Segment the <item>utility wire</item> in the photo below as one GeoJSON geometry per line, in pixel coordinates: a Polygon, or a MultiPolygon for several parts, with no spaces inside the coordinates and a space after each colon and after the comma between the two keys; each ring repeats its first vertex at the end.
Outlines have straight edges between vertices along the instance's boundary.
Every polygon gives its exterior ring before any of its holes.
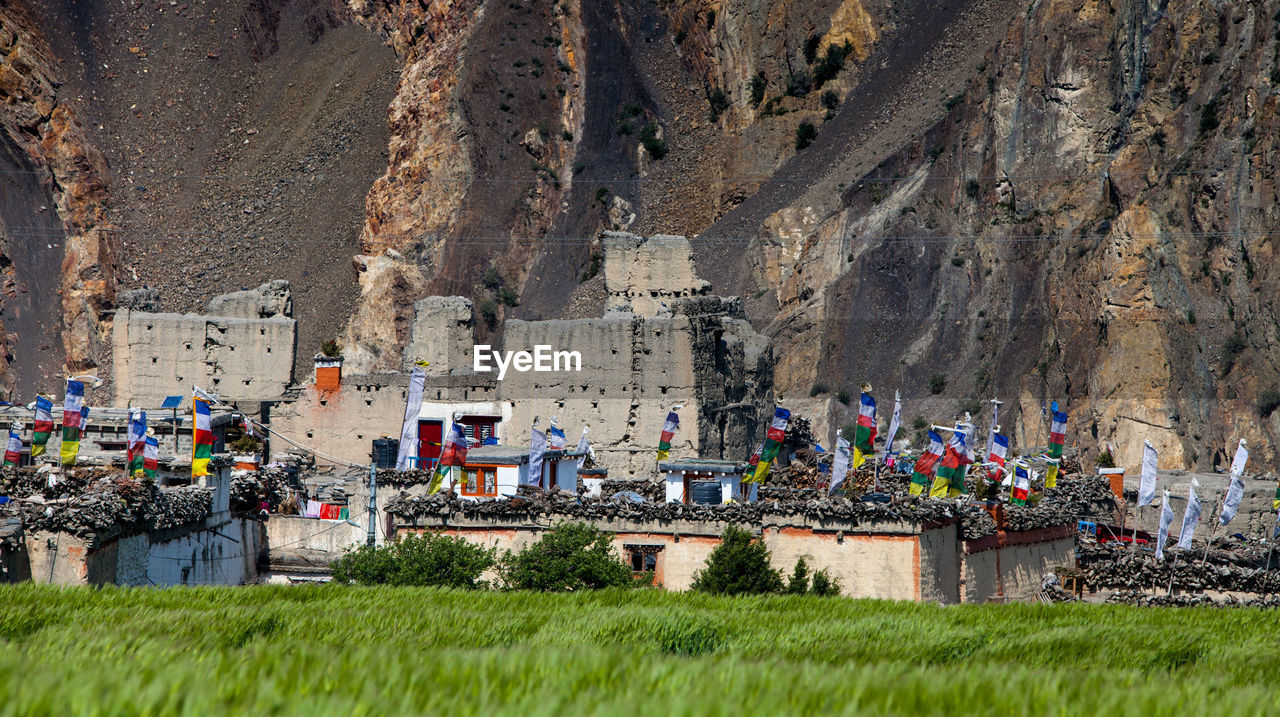
{"type": "MultiPolygon", "coordinates": [[[[354,246],[397,245],[412,241],[421,242],[444,241],[459,245],[504,245],[514,242],[546,242],[589,243],[597,241],[597,237],[548,236],[542,237],[453,237],[446,235],[384,235],[370,239],[318,234],[248,234],[235,238],[198,234],[178,234],[146,233],[142,230],[120,229],[102,229],[109,234],[130,236],[121,242],[183,243],[216,243],[232,245],[246,244],[259,240],[293,244],[346,244],[354,246]]],[[[755,236],[727,237],[688,236],[689,242],[713,242],[747,244],[755,242],[778,242],[799,241],[812,244],[838,244],[849,242],[857,244],[918,243],[949,243],[955,241],[972,241],[1008,243],[1099,241],[1101,236],[1076,234],[1008,234],[884,235],[794,239],[790,238],[755,236]]],[[[1256,238],[1260,239],[1278,236],[1280,232],[1222,231],[1197,232],[1149,232],[1127,233],[1122,237],[1135,239],[1256,238]]],[[[5,234],[11,238],[37,238],[65,239],[66,233],[13,231],[5,234]]]]}

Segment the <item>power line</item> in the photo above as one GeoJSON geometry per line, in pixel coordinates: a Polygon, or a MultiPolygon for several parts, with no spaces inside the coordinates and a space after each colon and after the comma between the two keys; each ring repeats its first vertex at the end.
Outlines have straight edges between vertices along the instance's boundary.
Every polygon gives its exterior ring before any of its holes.
{"type": "MultiPolygon", "coordinates": [[[[687,176],[675,178],[638,177],[589,180],[595,184],[709,184],[758,182],[766,184],[823,183],[842,183],[848,186],[866,183],[886,183],[904,181],[954,181],[958,180],[999,181],[1090,179],[1106,177],[1140,177],[1149,175],[1149,171],[1112,172],[1107,169],[1096,172],[1084,172],[1053,174],[935,175],[916,176],[908,175],[844,177],[836,176],[777,177],[772,175],[687,176]]],[[[408,178],[385,174],[370,176],[329,175],[322,172],[309,172],[291,175],[195,174],[116,175],[121,178],[132,177],[136,184],[145,184],[149,181],[204,179],[218,181],[253,181],[276,180],[301,181],[317,177],[327,180],[370,182],[385,178],[393,178],[398,183],[431,184],[527,184],[534,180],[529,178],[427,177],[408,178]]],[[[1183,176],[1213,174],[1236,171],[1231,168],[1205,168],[1182,170],[1156,171],[1157,176],[1183,176]]],[[[37,170],[0,170],[0,174],[33,175],[45,176],[49,172],[37,170]]]]}
{"type": "MultiPolygon", "coordinates": [[[[383,245],[396,246],[409,242],[426,242],[445,241],[458,245],[504,245],[521,242],[593,243],[598,237],[547,236],[543,237],[472,237],[435,234],[413,234],[383,235],[372,240],[321,234],[255,233],[233,237],[199,234],[150,233],[139,229],[101,229],[105,233],[128,236],[121,242],[182,243],[218,243],[230,245],[248,244],[260,241],[294,244],[348,244],[354,247],[383,245]]],[[[1001,243],[1101,241],[1100,235],[1074,233],[1070,234],[1053,233],[989,234],[965,234],[869,235],[865,236],[793,238],[756,236],[730,237],[686,237],[692,243],[738,243],[799,241],[810,244],[839,244],[847,242],[863,244],[907,243],[947,243],[955,241],[968,241],[1001,243]]],[[[1280,231],[1266,232],[1238,231],[1202,231],[1198,232],[1144,232],[1123,234],[1121,238],[1166,240],[1212,238],[1262,239],[1280,235],[1280,231]]],[[[65,233],[38,231],[15,231],[6,233],[10,238],[65,239],[65,233]]]]}

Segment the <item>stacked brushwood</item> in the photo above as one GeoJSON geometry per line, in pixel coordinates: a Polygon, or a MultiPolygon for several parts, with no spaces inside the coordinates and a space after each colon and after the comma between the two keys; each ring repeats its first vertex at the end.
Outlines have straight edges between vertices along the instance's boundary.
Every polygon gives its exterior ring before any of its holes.
{"type": "Polygon", "coordinates": [[[1238,600],[1235,596],[1228,596],[1220,601],[1203,594],[1183,594],[1171,595],[1164,593],[1154,593],[1131,590],[1113,593],[1106,598],[1107,603],[1159,607],[1192,607],[1199,606],[1280,608],[1280,595],[1269,595],[1238,600]]]}
{"type": "Polygon", "coordinates": [[[1081,517],[1095,517],[1111,519],[1117,506],[1107,481],[1100,476],[1082,475],[1061,476],[1056,488],[1048,489],[1037,504],[1024,506],[1007,505],[1004,512],[1005,531],[1026,531],[1076,522],[1081,517]]]}
{"type": "Polygon", "coordinates": [[[238,476],[231,481],[231,508],[234,513],[257,514],[262,500],[266,500],[270,512],[279,512],[280,505],[291,495],[290,485],[291,477],[282,467],[263,467],[257,472],[238,476]]]}
{"type": "MultiPolygon", "coordinates": [[[[161,488],[153,481],[141,481],[126,477],[117,471],[110,475],[101,475],[102,471],[93,471],[99,477],[71,493],[65,492],[55,497],[45,496],[49,489],[39,485],[40,481],[24,480],[13,482],[28,487],[26,493],[10,492],[10,497],[15,499],[0,508],[0,515],[19,515],[26,532],[61,532],[101,542],[112,538],[175,527],[204,520],[210,514],[212,506],[212,489],[196,486],[161,488]]],[[[83,476],[73,471],[66,485],[80,486],[83,476]]],[[[48,476],[40,476],[46,482],[48,476]]]]}
{"type": "Polygon", "coordinates": [[[387,503],[386,511],[405,520],[428,516],[501,517],[531,519],[538,516],[579,520],[616,518],[638,520],[687,520],[743,523],[760,522],[765,519],[801,516],[817,520],[846,522],[851,526],[874,521],[925,521],[939,523],[955,520],[958,516],[958,502],[916,499],[893,503],[873,503],[849,500],[842,497],[813,499],[802,501],[765,500],[755,502],[735,502],[722,505],[706,505],[627,501],[581,497],[554,489],[549,492],[524,487],[516,497],[477,501],[464,501],[447,492],[431,496],[411,496],[403,492],[387,503]]]}
{"type": "Polygon", "coordinates": [[[620,492],[633,492],[639,494],[647,500],[656,502],[665,500],[665,484],[659,481],[623,479],[604,479],[601,484],[601,495],[606,499],[620,492]]]}
{"type": "Polygon", "coordinates": [[[1081,539],[1078,546],[1079,561],[1087,583],[1094,587],[1127,588],[1135,590],[1170,589],[1199,592],[1209,590],[1264,594],[1280,592],[1280,570],[1275,570],[1280,558],[1263,545],[1238,543],[1228,549],[1210,550],[1204,563],[1204,551],[1199,549],[1185,550],[1168,547],[1164,561],[1156,561],[1153,555],[1134,551],[1131,545],[1112,543],[1099,544],[1091,540],[1081,539]]]}
{"type": "Polygon", "coordinates": [[[376,476],[379,485],[387,485],[404,486],[430,484],[435,471],[431,470],[411,469],[402,471],[393,469],[378,469],[376,476]]]}

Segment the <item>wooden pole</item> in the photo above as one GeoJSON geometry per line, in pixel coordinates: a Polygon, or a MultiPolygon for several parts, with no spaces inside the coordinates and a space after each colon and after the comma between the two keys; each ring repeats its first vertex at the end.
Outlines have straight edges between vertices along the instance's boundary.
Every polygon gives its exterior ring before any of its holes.
{"type": "Polygon", "coordinates": [[[1168,596],[1171,597],[1172,593],[1172,587],[1174,579],[1176,564],[1177,556],[1176,552],[1172,557],[1172,561],[1170,569],[1170,576],[1168,588],[1168,596]]]}

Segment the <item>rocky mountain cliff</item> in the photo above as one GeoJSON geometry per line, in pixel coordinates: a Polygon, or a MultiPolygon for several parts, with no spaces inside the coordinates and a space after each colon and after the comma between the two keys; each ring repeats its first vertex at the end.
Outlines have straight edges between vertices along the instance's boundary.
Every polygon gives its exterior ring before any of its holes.
{"type": "Polygon", "coordinates": [[[464,294],[476,301],[483,336],[499,332],[502,319],[598,314],[602,301],[598,235],[609,228],[694,235],[699,269],[718,293],[745,296],[753,323],[774,337],[778,358],[774,384],[786,400],[839,426],[852,415],[836,394],[870,379],[881,397],[900,386],[907,416],[943,422],[997,394],[1008,403],[1002,415],[1018,446],[1044,444],[1044,403],[1064,404],[1081,447],[1094,454],[1109,440],[1131,466],[1145,437],[1160,446],[1165,467],[1221,464],[1228,441],[1245,436],[1271,461],[1280,428],[1275,308],[1277,1],[1217,4],[1206,0],[747,0],[584,3],[579,0],[196,0],[174,3],[10,0],[0,7],[0,92],[6,177],[62,176],[7,192],[1,212],[14,281],[35,281],[59,250],[53,241],[37,256],[17,226],[67,234],[62,306],[46,307],[44,329],[15,329],[25,293],[4,300],[11,354],[27,355],[63,325],[68,363],[102,365],[95,339],[109,324],[110,295],[117,287],[158,286],[171,310],[191,309],[216,293],[280,277],[295,285],[301,357],[337,335],[354,370],[397,369],[407,342],[414,300],[430,294],[464,294]]]}

